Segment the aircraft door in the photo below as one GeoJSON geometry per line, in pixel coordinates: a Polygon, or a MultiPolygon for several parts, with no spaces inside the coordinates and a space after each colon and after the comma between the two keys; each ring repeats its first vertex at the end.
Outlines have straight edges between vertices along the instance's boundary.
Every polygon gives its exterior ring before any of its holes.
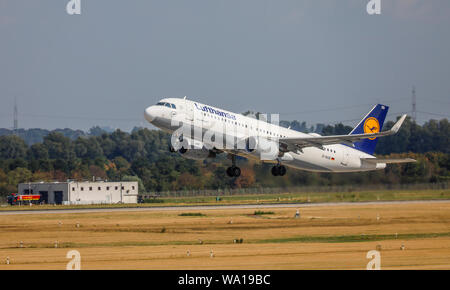
{"type": "Polygon", "coordinates": [[[342,151],[342,155],[343,153],[341,164],[345,166],[349,165],[348,164],[349,159],[350,157],[350,153],[348,149],[346,148],[345,147],[342,151]]]}
{"type": "Polygon", "coordinates": [[[189,101],[185,99],[185,106],[186,120],[191,121],[195,120],[194,119],[194,111],[193,104],[189,102],[189,101]]]}

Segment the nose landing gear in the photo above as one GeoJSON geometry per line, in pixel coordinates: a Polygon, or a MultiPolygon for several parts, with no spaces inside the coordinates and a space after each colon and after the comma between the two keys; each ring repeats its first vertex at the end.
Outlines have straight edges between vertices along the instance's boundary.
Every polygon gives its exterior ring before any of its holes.
{"type": "Polygon", "coordinates": [[[236,166],[236,159],[235,155],[231,155],[232,165],[232,166],[227,168],[226,172],[229,177],[239,177],[241,173],[241,172],[240,168],[236,166]]]}
{"type": "Polygon", "coordinates": [[[232,167],[228,167],[226,171],[228,176],[231,177],[239,177],[241,173],[241,172],[240,168],[235,166],[230,166],[232,167]]]}

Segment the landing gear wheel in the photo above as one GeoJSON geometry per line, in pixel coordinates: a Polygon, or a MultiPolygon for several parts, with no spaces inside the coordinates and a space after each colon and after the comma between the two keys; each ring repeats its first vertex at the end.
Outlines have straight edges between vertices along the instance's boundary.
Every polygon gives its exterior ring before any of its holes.
{"type": "Polygon", "coordinates": [[[273,166],[271,171],[273,176],[278,176],[280,173],[279,167],[277,166],[273,166]]]}
{"type": "Polygon", "coordinates": [[[285,166],[281,165],[275,165],[277,166],[273,166],[271,171],[273,176],[284,176],[286,174],[286,170],[285,166]]]}
{"type": "Polygon", "coordinates": [[[281,165],[280,167],[279,165],[279,176],[284,176],[286,174],[286,170],[285,166],[281,165]]]}
{"type": "Polygon", "coordinates": [[[226,171],[227,175],[230,177],[239,177],[241,173],[241,171],[239,167],[233,166],[232,167],[228,167],[226,171]]]}
{"type": "Polygon", "coordinates": [[[228,167],[226,171],[226,172],[229,177],[233,177],[234,175],[234,173],[232,171],[232,167],[228,167]]]}
{"type": "Polygon", "coordinates": [[[239,167],[235,167],[234,166],[233,171],[235,177],[239,177],[241,175],[241,171],[239,167]]]}

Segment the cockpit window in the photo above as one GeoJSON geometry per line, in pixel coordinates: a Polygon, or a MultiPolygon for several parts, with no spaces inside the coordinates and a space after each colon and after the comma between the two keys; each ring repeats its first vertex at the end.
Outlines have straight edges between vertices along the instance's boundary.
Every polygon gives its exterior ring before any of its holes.
{"type": "Polygon", "coordinates": [[[176,106],[174,104],[163,102],[159,102],[155,105],[158,106],[165,106],[171,108],[176,109],[176,106]]]}

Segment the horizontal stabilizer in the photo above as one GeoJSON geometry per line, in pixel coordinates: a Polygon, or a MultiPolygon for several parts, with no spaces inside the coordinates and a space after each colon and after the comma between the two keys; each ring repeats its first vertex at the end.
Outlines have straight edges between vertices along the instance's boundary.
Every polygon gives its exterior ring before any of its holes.
{"type": "Polygon", "coordinates": [[[372,158],[361,158],[361,160],[370,163],[375,163],[373,164],[380,163],[390,164],[401,163],[405,163],[416,162],[416,160],[415,159],[407,158],[396,158],[390,159],[372,158]]]}

